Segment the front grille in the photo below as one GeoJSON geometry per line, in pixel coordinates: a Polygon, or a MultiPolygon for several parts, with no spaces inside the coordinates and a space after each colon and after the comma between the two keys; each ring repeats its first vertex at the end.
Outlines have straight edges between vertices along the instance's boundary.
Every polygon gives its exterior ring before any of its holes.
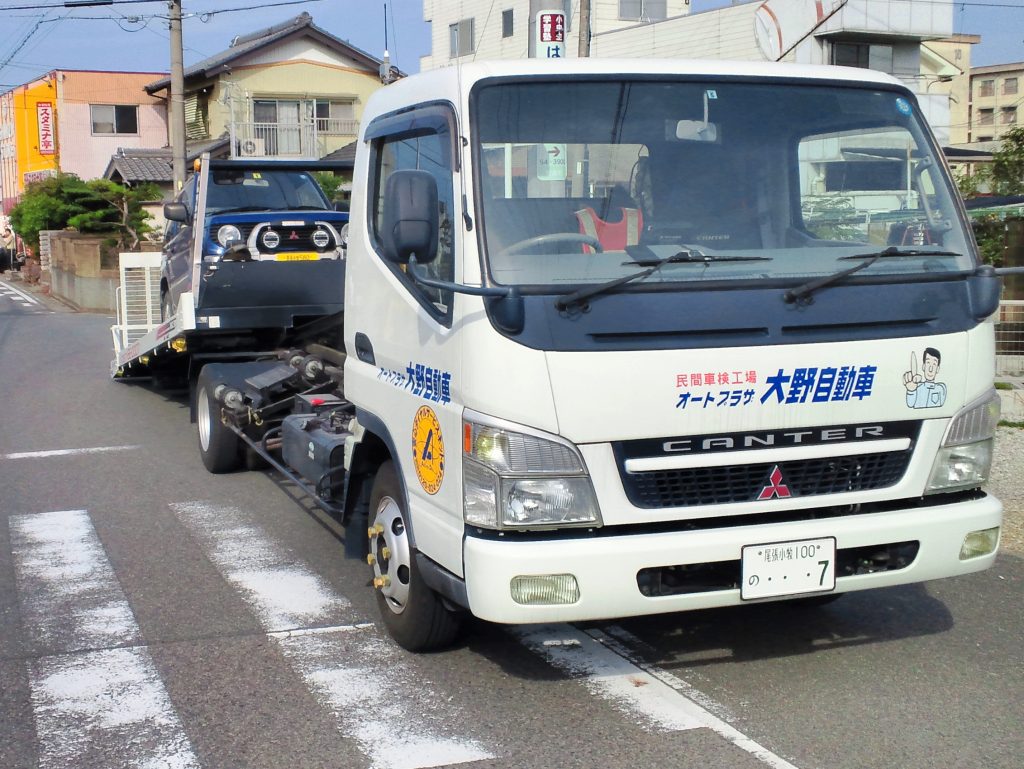
{"type": "Polygon", "coordinates": [[[906,472],[912,453],[912,448],[899,452],[877,453],[773,463],[665,470],[634,473],[621,472],[625,492],[631,503],[641,508],[689,507],[757,501],[764,490],[772,485],[770,477],[777,466],[781,472],[783,481],[793,497],[817,496],[880,489],[896,484],[906,472]]]}
{"type": "MultiPolygon", "coordinates": [[[[260,243],[255,244],[261,252],[275,253],[280,252],[310,251],[323,252],[334,249],[336,245],[333,234],[326,248],[319,248],[312,242],[312,236],[316,231],[326,229],[311,223],[298,226],[282,226],[278,223],[272,223],[270,229],[274,230],[280,237],[280,243],[276,249],[268,249],[260,243]]],[[[261,234],[266,228],[262,223],[234,223],[241,233],[242,243],[247,243],[254,229],[261,227],[261,234]]],[[[216,243],[217,232],[223,223],[209,227],[209,234],[210,240],[216,243]]]]}

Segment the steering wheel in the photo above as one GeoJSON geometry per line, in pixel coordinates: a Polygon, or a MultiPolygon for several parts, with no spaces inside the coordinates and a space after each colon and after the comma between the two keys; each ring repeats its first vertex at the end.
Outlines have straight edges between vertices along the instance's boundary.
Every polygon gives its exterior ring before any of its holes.
{"type": "Polygon", "coordinates": [[[505,256],[529,250],[538,246],[543,247],[561,243],[574,243],[586,245],[592,248],[597,252],[604,252],[600,242],[596,237],[580,233],[566,232],[559,232],[536,236],[519,241],[502,250],[500,255],[505,256]]]}

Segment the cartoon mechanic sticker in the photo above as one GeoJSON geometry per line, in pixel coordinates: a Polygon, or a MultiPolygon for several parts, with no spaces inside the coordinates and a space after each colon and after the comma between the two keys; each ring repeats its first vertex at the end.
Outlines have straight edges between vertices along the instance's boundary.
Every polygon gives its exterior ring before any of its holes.
{"type": "Polygon", "coordinates": [[[422,487],[428,494],[433,495],[437,493],[443,481],[445,464],[445,450],[439,421],[433,410],[427,406],[422,406],[417,412],[413,421],[412,438],[413,459],[417,477],[422,487]]]}
{"type": "Polygon", "coordinates": [[[911,352],[911,369],[903,374],[903,383],[906,390],[906,405],[914,409],[940,407],[946,402],[947,388],[944,383],[935,381],[939,371],[941,356],[937,349],[929,347],[923,351],[921,369],[919,373],[915,352],[911,352]]]}

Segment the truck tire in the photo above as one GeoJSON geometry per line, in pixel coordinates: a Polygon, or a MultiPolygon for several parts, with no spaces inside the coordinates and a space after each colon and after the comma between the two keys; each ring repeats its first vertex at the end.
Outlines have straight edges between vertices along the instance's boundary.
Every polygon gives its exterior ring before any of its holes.
{"type": "Polygon", "coordinates": [[[389,460],[378,469],[372,488],[369,513],[370,551],[378,605],[384,624],[392,638],[405,649],[414,652],[432,650],[450,645],[458,635],[463,613],[449,609],[438,594],[426,585],[417,567],[415,555],[408,533],[406,505],[394,463],[389,460]]]}
{"type": "Polygon", "coordinates": [[[221,407],[213,396],[213,383],[207,378],[205,368],[198,377],[196,393],[196,418],[200,452],[203,463],[208,471],[215,474],[233,472],[241,467],[242,459],[240,448],[240,440],[236,434],[222,424],[220,417],[221,407]]]}

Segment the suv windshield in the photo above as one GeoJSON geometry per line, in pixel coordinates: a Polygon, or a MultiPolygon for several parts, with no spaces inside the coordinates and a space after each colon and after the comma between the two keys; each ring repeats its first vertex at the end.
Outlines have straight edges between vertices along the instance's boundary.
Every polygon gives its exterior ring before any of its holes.
{"type": "Polygon", "coordinates": [[[307,172],[267,169],[255,170],[215,169],[211,171],[209,190],[207,196],[207,213],[212,214],[232,210],[257,210],[331,209],[331,207],[314,178],[307,172]]]}
{"type": "Polygon", "coordinates": [[[973,269],[973,258],[952,190],[915,106],[901,91],[846,84],[798,84],[775,81],[616,81],[490,82],[474,91],[473,106],[477,130],[475,152],[485,260],[494,283],[561,287],[611,281],[684,251],[692,257],[671,260],[638,282],[707,281],[777,278],[804,281],[849,268],[850,258],[897,246],[915,254],[873,261],[860,275],[960,272],[973,269]]]}

